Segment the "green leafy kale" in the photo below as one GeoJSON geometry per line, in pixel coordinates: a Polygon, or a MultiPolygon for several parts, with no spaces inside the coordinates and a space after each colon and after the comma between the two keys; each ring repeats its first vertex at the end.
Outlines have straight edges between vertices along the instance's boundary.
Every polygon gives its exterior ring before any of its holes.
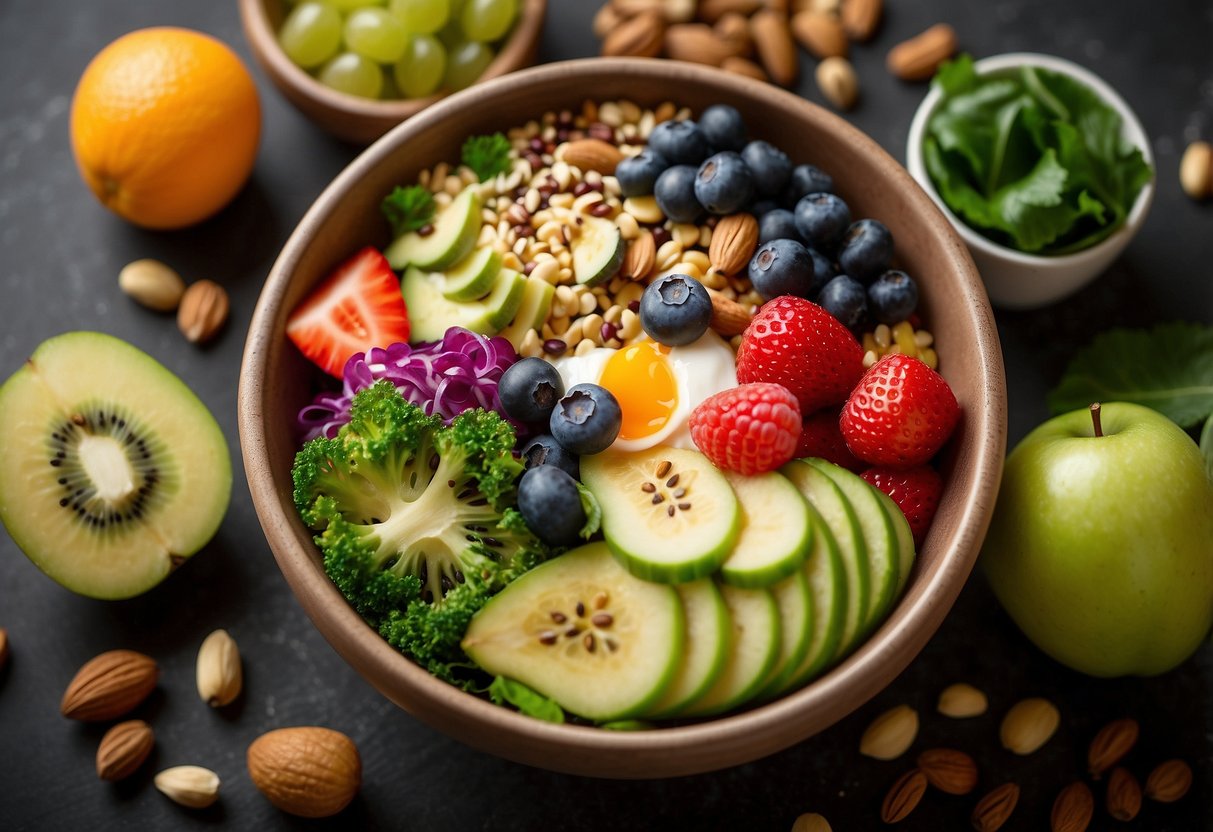
{"type": "MultiPolygon", "coordinates": [[[[1114,329],[1100,334],[1071,361],[1060,383],[1049,395],[1048,404],[1055,414],[1089,406],[1093,402],[1127,401],[1154,408],[1184,428],[1192,428],[1213,415],[1213,327],[1173,322],[1147,330],[1114,329]]],[[[1213,430],[1206,426],[1203,441],[1208,459],[1213,441],[1213,430]]]]}
{"type": "Polygon", "coordinates": [[[394,238],[406,233],[419,230],[433,219],[436,209],[433,197],[429,190],[419,185],[413,185],[406,188],[398,186],[381,202],[381,212],[390,224],[394,238]]]}
{"type": "Polygon", "coordinates": [[[488,689],[488,694],[494,703],[500,705],[511,705],[520,712],[534,718],[554,723],[564,723],[565,717],[563,710],[553,701],[520,682],[501,676],[496,676],[488,689]]]}
{"type": "Polygon", "coordinates": [[[941,67],[934,82],[943,95],[940,105],[929,121],[923,147],[923,161],[943,201],[968,224],[998,243],[1036,254],[1065,254],[1093,246],[1121,226],[1152,173],[1141,152],[1122,138],[1120,116],[1091,88],[1065,75],[1027,66],[1006,72],[977,76],[971,56],[963,55],[941,67]]]}
{"type": "Polygon", "coordinates": [[[511,143],[502,133],[496,133],[489,135],[469,137],[463,144],[461,154],[462,162],[476,173],[480,181],[484,182],[510,169],[511,165],[510,155],[511,151],[511,143]]]}

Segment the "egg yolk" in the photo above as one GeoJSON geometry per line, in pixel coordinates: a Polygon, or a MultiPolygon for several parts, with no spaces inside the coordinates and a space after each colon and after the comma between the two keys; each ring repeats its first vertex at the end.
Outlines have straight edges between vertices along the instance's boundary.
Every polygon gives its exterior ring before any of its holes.
{"type": "Polygon", "coordinates": [[[678,400],[677,382],[667,358],[668,348],[653,342],[644,342],[618,350],[606,363],[599,384],[611,392],[619,402],[622,413],[622,422],[619,439],[637,439],[655,434],[663,428],[677,408],[678,400]]]}

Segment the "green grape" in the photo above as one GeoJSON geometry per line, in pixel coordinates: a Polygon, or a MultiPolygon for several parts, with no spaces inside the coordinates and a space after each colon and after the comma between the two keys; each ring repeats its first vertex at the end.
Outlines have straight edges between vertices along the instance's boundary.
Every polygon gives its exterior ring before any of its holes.
{"type": "Polygon", "coordinates": [[[382,67],[383,83],[379,96],[382,100],[394,100],[404,98],[399,88],[394,79],[391,67],[382,67]]]}
{"type": "Polygon", "coordinates": [[[407,30],[412,34],[431,34],[443,27],[451,16],[450,0],[389,0],[389,10],[401,20],[407,30]]]}
{"type": "Polygon", "coordinates": [[[360,8],[375,6],[384,6],[384,0],[319,0],[343,13],[347,13],[360,8]]]}
{"type": "Polygon", "coordinates": [[[383,8],[365,8],[354,11],[346,18],[344,30],[345,43],[348,49],[378,63],[393,63],[401,58],[407,44],[407,34],[400,20],[383,8]]]}
{"type": "Polygon", "coordinates": [[[458,90],[469,86],[477,80],[494,57],[493,52],[481,42],[469,41],[451,48],[448,52],[444,83],[453,90],[458,90]]]}
{"type": "Polygon", "coordinates": [[[334,55],[340,47],[342,27],[340,14],[333,8],[318,2],[305,2],[295,7],[284,21],[278,35],[279,42],[287,56],[298,66],[308,68],[318,66],[334,55]]]}
{"type": "Polygon", "coordinates": [[[410,38],[409,45],[400,61],[394,65],[393,73],[396,83],[404,97],[411,98],[423,97],[435,91],[443,80],[447,59],[445,47],[434,37],[429,35],[420,35],[410,38]]]}
{"type": "Polygon", "coordinates": [[[505,35],[517,15],[518,7],[518,0],[466,0],[460,18],[463,31],[469,40],[484,42],[493,42],[505,35]]]}
{"type": "Polygon", "coordinates": [[[383,84],[383,73],[378,65],[369,59],[352,52],[343,52],[326,64],[319,72],[318,79],[332,89],[349,94],[373,99],[378,97],[383,84]]]}

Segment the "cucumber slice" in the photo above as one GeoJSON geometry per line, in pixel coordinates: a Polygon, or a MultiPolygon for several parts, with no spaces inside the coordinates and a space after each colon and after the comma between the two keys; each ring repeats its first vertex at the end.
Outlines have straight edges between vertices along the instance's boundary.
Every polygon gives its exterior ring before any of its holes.
{"type": "Polygon", "coordinates": [[[392,242],[383,253],[393,269],[401,271],[411,266],[428,271],[438,271],[448,268],[464,258],[471,250],[479,234],[481,225],[481,202],[477,187],[468,187],[459,193],[445,210],[436,216],[432,224],[432,232],[425,236],[415,232],[406,233],[392,242]]]}
{"type": "Polygon", "coordinates": [[[916,549],[912,531],[903,513],[891,497],[878,489],[874,489],[878,497],[889,516],[890,520],[893,525],[899,548],[899,569],[896,581],[895,598],[900,597],[909,578],[916,556],[916,549]]]}
{"type": "Polygon", "coordinates": [[[779,470],[791,480],[818,511],[835,540],[844,569],[847,591],[846,613],[836,659],[853,647],[861,635],[861,629],[866,621],[870,602],[869,575],[866,559],[866,552],[861,530],[853,509],[840,490],[830,478],[806,462],[794,459],[779,470]]]}
{"type": "Polygon", "coordinates": [[[490,292],[502,267],[503,257],[491,247],[484,247],[473,251],[444,273],[443,295],[449,300],[460,302],[474,301],[483,297],[490,292]]]}
{"type": "Polygon", "coordinates": [[[879,491],[855,474],[823,459],[812,458],[805,461],[830,478],[841,490],[853,509],[861,530],[866,552],[871,592],[869,606],[860,632],[865,635],[871,632],[887,612],[893,601],[898,571],[898,545],[892,523],[876,495],[879,491]]]}
{"type": "Polygon", "coordinates": [[[807,555],[811,540],[811,529],[806,501],[794,484],[775,471],[753,476],[724,471],[724,475],[736,494],[741,512],[741,526],[737,540],[731,553],[721,566],[721,579],[734,586],[754,588],[771,586],[796,573],[807,555]]]}
{"type": "Polygon", "coordinates": [[[586,216],[581,218],[580,232],[571,245],[574,277],[577,283],[589,287],[601,284],[613,277],[621,268],[626,251],[626,244],[615,221],[597,217],[586,216]]]}
{"type": "Polygon", "coordinates": [[[756,698],[767,691],[778,689],[799,667],[811,642],[812,630],[812,598],[807,577],[803,570],[799,570],[770,589],[779,609],[780,621],[780,651],[775,664],[764,680],[761,690],[756,698]]]}
{"type": "Polygon", "coordinates": [[[681,709],[705,693],[721,674],[729,654],[732,624],[721,593],[712,579],[705,578],[694,582],[675,586],[683,605],[686,628],[686,644],[682,663],[674,680],[646,718],[659,719],[678,716],[681,709]]]}
{"type": "Polygon", "coordinates": [[[467,655],[488,673],[517,680],[557,702],[565,710],[597,721],[620,720],[643,714],[662,696],[681,664],[684,652],[684,617],[678,594],[673,587],[638,580],[621,567],[604,544],[595,543],[576,548],[527,572],[496,595],[474,616],[461,643],[467,655]]]}
{"type": "Polygon", "coordinates": [[[494,335],[515,316],[521,303],[527,279],[520,273],[511,269],[501,269],[491,292],[484,299],[464,303],[448,300],[443,294],[444,279],[442,274],[409,267],[402,280],[402,292],[411,323],[410,343],[440,340],[450,326],[459,326],[480,334],[494,335]]]}
{"type": "Polygon", "coordinates": [[[520,350],[525,335],[530,329],[540,330],[548,317],[554,292],[554,286],[546,281],[538,278],[527,278],[519,308],[512,322],[498,334],[508,339],[516,350],[520,350]]]}
{"type": "Polygon", "coordinates": [[[580,458],[582,481],[593,493],[602,508],[602,530],[607,543],[632,574],[647,580],[674,583],[688,582],[712,574],[730,553],[738,533],[740,512],[734,492],[722,474],[707,458],[695,451],[660,446],[638,452],[606,451],[580,458]]]}
{"type": "Polygon", "coordinates": [[[683,710],[682,716],[705,716],[723,712],[746,703],[762,686],[779,656],[780,640],[780,620],[778,607],[771,592],[766,589],[744,589],[720,583],[719,587],[732,622],[731,648],[723,670],[715,683],[700,697],[683,710]]]}

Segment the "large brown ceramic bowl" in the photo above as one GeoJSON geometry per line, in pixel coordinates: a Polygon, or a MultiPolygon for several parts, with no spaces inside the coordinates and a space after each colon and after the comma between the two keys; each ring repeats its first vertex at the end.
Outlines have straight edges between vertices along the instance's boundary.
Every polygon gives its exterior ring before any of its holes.
{"type": "MultiPolygon", "coordinates": [[[[292,62],[279,45],[276,34],[285,16],[286,4],[283,0],[239,0],[243,28],[256,60],[282,94],[311,121],[338,137],[360,145],[369,144],[395,126],[441,99],[446,94],[441,92],[422,98],[391,100],[372,100],[346,94],[327,87],[292,62]]],[[[494,78],[530,65],[534,59],[545,16],[547,0],[520,0],[518,21],[477,83],[494,78]]]]}
{"type": "Polygon", "coordinates": [[[580,774],[627,779],[682,775],[742,764],[800,742],[852,712],[893,680],[933,635],[969,576],[993,509],[1005,448],[1005,385],[998,339],[987,299],[970,257],[948,221],[907,173],[870,139],[827,111],[774,87],[694,65],[669,61],[597,59],[550,65],[513,74],[446,99],[406,122],[361,155],[326,189],[298,226],[272,269],[251,323],[240,384],[240,432],[246,470],[259,518],[281,569],[306,611],[337,652],[381,692],[416,717],[474,747],[531,765],[580,774]],[[378,207],[383,195],[441,160],[455,161],[464,137],[507,128],[554,109],[577,109],[588,92],[599,100],[627,98],[650,107],[670,97],[698,111],[717,101],[738,107],[754,134],[779,143],[795,159],[828,169],[856,216],[876,216],[892,229],[901,265],[922,283],[921,313],[937,339],[942,371],[963,407],[962,420],[944,455],[945,489],[941,506],[903,596],[885,623],[847,660],[800,691],[753,710],[679,727],[627,732],[546,723],[520,715],[444,684],[394,650],[360,619],[326,577],[318,553],[292,505],[290,468],[296,448],[295,413],[311,396],[312,371],[283,334],[288,313],[333,266],[361,246],[389,241],[378,207]]]}

